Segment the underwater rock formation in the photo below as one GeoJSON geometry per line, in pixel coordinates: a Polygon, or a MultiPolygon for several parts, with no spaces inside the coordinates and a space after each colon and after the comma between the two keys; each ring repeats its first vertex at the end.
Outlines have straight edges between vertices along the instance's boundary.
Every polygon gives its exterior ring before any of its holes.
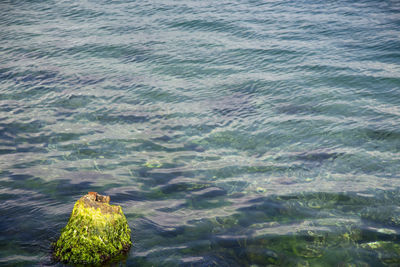
{"type": "Polygon", "coordinates": [[[120,206],[109,205],[110,196],[103,196],[94,192],[89,192],[88,194],[80,198],[75,204],[70,218],[68,223],[62,231],[59,239],[54,245],[54,253],[53,255],[56,260],[68,263],[83,264],[93,264],[103,262],[128,251],[132,244],[130,235],[131,231],[120,206]]]}

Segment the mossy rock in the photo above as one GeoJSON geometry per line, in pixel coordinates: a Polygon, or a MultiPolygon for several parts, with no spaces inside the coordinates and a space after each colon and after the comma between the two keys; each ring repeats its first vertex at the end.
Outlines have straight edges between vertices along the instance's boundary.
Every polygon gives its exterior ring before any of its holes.
{"type": "Polygon", "coordinates": [[[62,231],[59,239],[54,245],[54,258],[59,261],[76,264],[97,264],[111,259],[114,257],[127,252],[132,244],[130,236],[131,232],[129,226],[120,206],[109,205],[110,197],[102,196],[94,192],[89,192],[89,194],[82,197],[75,203],[71,216],[68,223],[62,231]]]}

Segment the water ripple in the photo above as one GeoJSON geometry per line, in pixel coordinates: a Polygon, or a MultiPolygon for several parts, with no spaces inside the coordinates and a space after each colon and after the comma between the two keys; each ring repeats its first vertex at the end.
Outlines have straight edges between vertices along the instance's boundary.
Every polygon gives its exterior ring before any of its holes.
{"type": "Polygon", "coordinates": [[[395,1],[332,2],[248,1],[165,1],[158,3],[147,1],[116,1],[102,0],[97,2],[49,1],[1,1],[0,6],[0,150],[0,211],[4,218],[0,223],[0,265],[52,265],[50,246],[66,222],[75,201],[89,190],[111,195],[111,201],[121,205],[133,230],[134,247],[126,259],[127,265],[209,266],[266,265],[288,266],[301,265],[355,265],[376,266],[398,264],[399,218],[400,114],[399,19],[400,5],[395,1]]]}

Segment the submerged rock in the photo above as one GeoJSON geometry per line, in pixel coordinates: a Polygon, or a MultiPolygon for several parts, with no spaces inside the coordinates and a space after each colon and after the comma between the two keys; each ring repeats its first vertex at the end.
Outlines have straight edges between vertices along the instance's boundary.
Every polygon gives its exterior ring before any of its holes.
{"type": "Polygon", "coordinates": [[[70,218],[68,223],[62,231],[59,239],[54,245],[54,258],[59,261],[70,263],[93,264],[109,260],[113,257],[128,251],[132,243],[130,237],[131,231],[120,206],[109,205],[110,197],[100,195],[95,192],[89,192],[88,194],[80,198],[75,204],[70,218]]]}

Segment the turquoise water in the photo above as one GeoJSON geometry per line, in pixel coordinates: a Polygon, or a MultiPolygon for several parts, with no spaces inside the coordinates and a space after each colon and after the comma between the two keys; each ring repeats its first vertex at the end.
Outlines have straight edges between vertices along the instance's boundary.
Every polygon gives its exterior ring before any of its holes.
{"type": "Polygon", "coordinates": [[[66,224],[75,201],[90,190],[109,195],[112,203],[121,205],[132,229],[133,248],[119,264],[133,266],[399,266],[400,261],[400,2],[396,1],[128,1],[0,1],[0,264],[4,266],[48,266],[59,265],[51,260],[51,243],[55,241],[66,224]]]}

